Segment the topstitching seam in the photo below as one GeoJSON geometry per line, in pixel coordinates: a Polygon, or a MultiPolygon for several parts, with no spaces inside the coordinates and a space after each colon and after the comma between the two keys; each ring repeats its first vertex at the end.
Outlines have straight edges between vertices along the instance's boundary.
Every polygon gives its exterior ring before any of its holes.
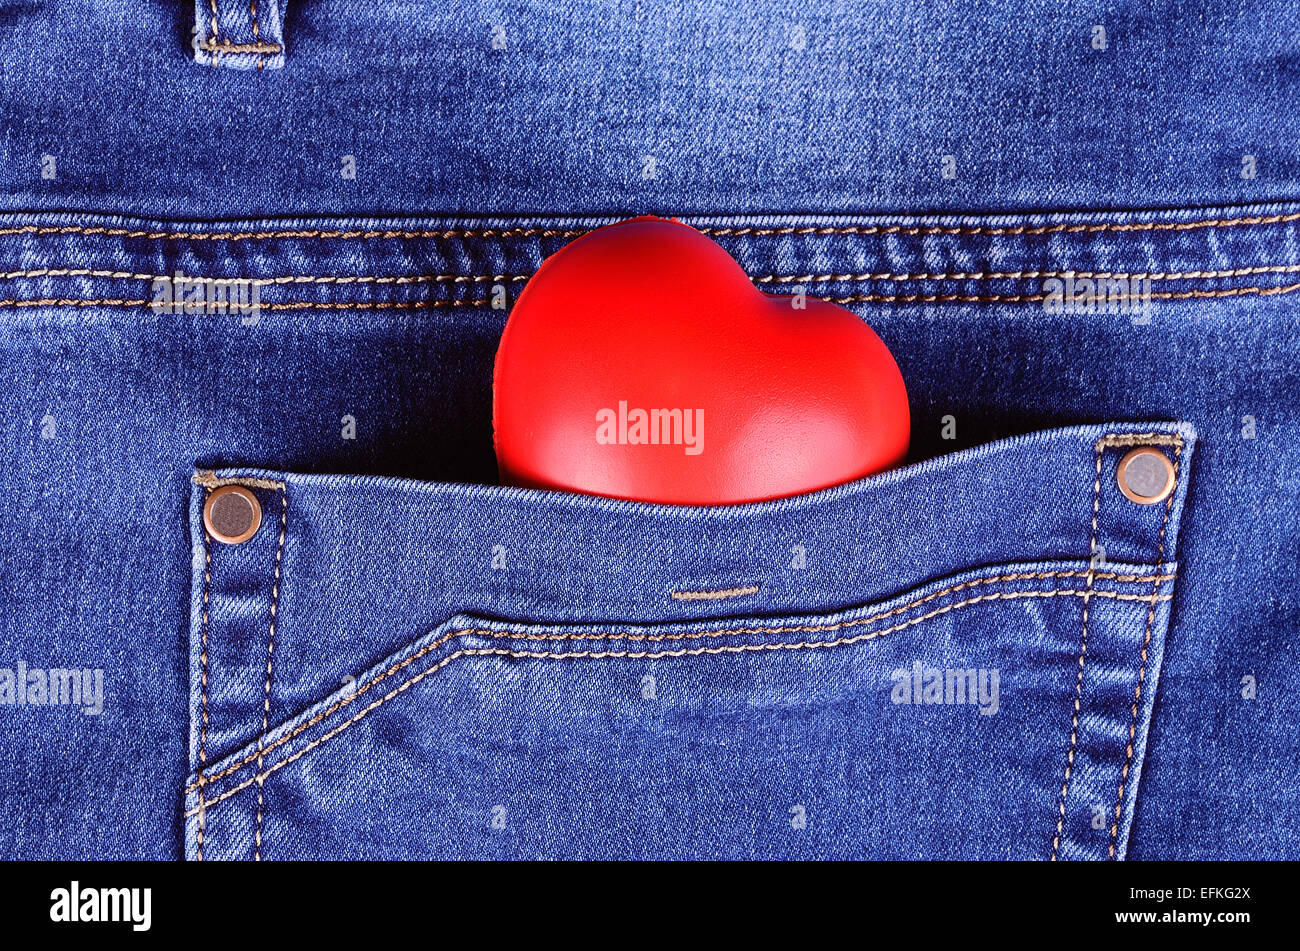
{"type": "MultiPolygon", "coordinates": [[[[209,808],[234,795],[249,785],[287,765],[336,736],[377,708],[428,676],[462,656],[496,656],[526,659],[629,658],[636,659],[763,651],[828,648],[842,646],[876,638],[958,609],[983,601],[1035,597],[1083,596],[1086,592],[1074,590],[1048,589],[984,594],[941,607],[890,627],[832,641],[727,645],[655,652],[641,651],[585,651],[564,653],[549,651],[521,651],[502,648],[460,649],[423,671],[412,676],[334,729],[273,764],[262,773],[231,788],[210,801],[209,808]]],[[[1093,596],[1123,597],[1113,592],[1092,592],[1093,596]]],[[[1133,599],[1147,601],[1147,596],[1132,595],[1133,599]]],[[[1159,595],[1156,600],[1166,600],[1172,595],[1159,595]]]]}
{"type": "MultiPolygon", "coordinates": [[[[1140,653],[1141,662],[1136,683],[1128,734],[1125,760],[1122,769],[1118,789],[1114,820],[1111,827],[1108,860],[1115,860],[1118,830],[1121,816],[1126,783],[1134,754],[1138,709],[1140,705],[1157,602],[1156,587],[1153,591],[1147,617],[1145,631],[1140,653]]],[[[1158,561],[1163,558],[1166,539],[1166,532],[1172,508],[1173,498],[1172,492],[1168,497],[1159,536],[1158,561]]],[[[1181,442],[1175,447],[1174,478],[1177,479],[1182,447],[1181,442]]]]}
{"type": "MultiPolygon", "coordinates": [[[[260,31],[258,19],[256,0],[249,0],[250,13],[252,22],[253,46],[260,47],[263,45],[260,41],[260,31]]],[[[264,61],[261,49],[254,51],[258,52],[257,63],[257,69],[261,71],[264,67],[264,61]]],[[[278,52],[279,49],[277,45],[273,52],[278,52]]]]}
{"type": "MultiPolygon", "coordinates": [[[[722,236],[845,235],[900,234],[911,235],[1037,235],[1057,233],[1102,233],[1114,231],[1177,231],[1279,224],[1300,220],[1300,212],[1281,214],[1206,219],[1189,222],[1111,222],[1025,226],[858,226],[698,227],[702,233],[722,236]]],[[[266,238],[301,238],[324,239],[382,238],[575,237],[588,233],[591,229],[558,229],[541,227],[353,230],[308,229],[244,232],[195,232],[133,229],[70,225],[64,226],[25,225],[0,230],[0,236],[19,233],[100,235],[150,239],[203,240],[246,240],[266,238]]]]}
{"type": "MultiPolygon", "coordinates": [[[[904,295],[864,293],[837,297],[822,298],[837,304],[872,302],[885,303],[1012,303],[1017,302],[1040,303],[1048,299],[1049,295],[1045,293],[1023,294],[910,294],[904,295]]],[[[1152,299],[1167,300],[1210,298],[1224,298],[1256,294],[1260,296],[1269,296],[1293,293],[1300,289],[1300,283],[1285,285],[1261,286],[1247,286],[1223,289],[1201,289],[1179,292],[1153,292],[1142,295],[1152,299]]],[[[1107,309],[1105,304],[1098,306],[1098,311],[1103,312],[1107,309]]]]}
{"type": "MultiPolygon", "coordinates": [[[[1083,604],[1081,643],[1076,680],[1075,700],[1064,776],[1060,794],[1058,818],[1049,859],[1057,861],[1066,815],[1067,795],[1077,741],[1088,633],[1089,599],[1102,593],[1093,590],[1093,579],[1102,575],[1092,572],[1097,542],[1103,453],[1105,449],[1155,444],[1175,447],[1175,480],[1184,440],[1179,434],[1147,432],[1143,433],[1114,433],[1103,435],[1094,443],[1096,466],[1094,485],[1090,548],[1090,565],[1083,604]]],[[[1115,857],[1115,842],[1122,804],[1124,787],[1133,753],[1136,721],[1157,600],[1166,600],[1173,595],[1158,598],[1159,586],[1158,582],[1152,589],[1145,633],[1141,651],[1141,661],[1135,693],[1126,759],[1121,774],[1115,817],[1111,830],[1109,858],[1115,857]]],[[[1165,517],[1160,530],[1157,563],[1163,563],[1166,531],[1173,500],[1172,492],[1166,501],[1165,517]]]]}
{"type": "MultiPolygon", "coordinates": [[[[756,283],[792,284],[797,283],[857,283],[879,280],[903,282],[975,280],[1001,280],[1061,277],[1096,279],[1146,279],[1157,281],[1220,278],[1300,271],[1300,264],[1274,264],[1241,267],[1231,269],[1161,272],[1031,270],[1015,272],[886,272],[851,274],[762,275],[750,277],[756,283]]],[[[373,275],[280,275],[256,278],[186,276],[187,281],[219,284],[243,281],[251,285],[270,286],[285,284],[392,284],[526,282],[532,274],[449,274],[373,275]]],[[[175,275],[156,274],[108,269],[95,269],[77,266],[31,268],[0,273],[0,280],[29,279],[49,277],[95,277],[123,280],[171,281],[175,275]]]]}
{"type": "Polygon", "coordinates": [[[203,771],[206,765],[206,742],[209,719],[207,698],[208,690],[208,637],[211,565],[210,535],[204,525],[204,552],[205,564],[202,597],[200,670],[201,708],[199,747],[198,818],[197,829],[197,858],[201,863],[204,859],[204,840],[206,812],[203,789],[205,782],[203,771]]]}
{"type": "MultiPolygon", "coordinates": [[[[258,739],[258,773],[262,770],[264,741],[269,730],[270,706],[277,608],[281,582],[281,567],[287,530],[287,517],[288,507],[287,490],[282,486],[280,490],[282,505],[280,529],[273,571],[273,580],[271,597],[262,726],[258,739]]],[[[264,780],[258,780],[257,805],[255,828],[255,861],[262,861],[263,826],[265,800],[264,793],[264,780]]]]}
{"type": "MultiPolygon", "coordinates": [[[[473,299],[429,299],[410,301],[298,301],[262,303],[259,308],[266,311],[320,310],[415,310],[450,307],[482,307],[493,303],[489,298],[473,299]]],[[[1046,294],[917,294],[897,295],[868,293],[836,297],[822,297],[818,298],[835,304],[866,303],[1040,303],[1046,299],[1046,294]]],[[[1170,300],[1227,298],[1254,294],[1262,297],[1289,294],[1300,290],[1300,283],[1281,286],[1247,286],[1238,288],[1176,292],[1153,292],[1145,296],[1154,299],[1170,300]]],[[[0,300],[0,307],[42,307],[65,306],[88,307],[146,307],[156,302],[142,299],[98,298],[41,298],[31,299],[11,298],[0,300]]],[[[1099,306],[1099,312],[1105,312],[1105,306],[1099,306]]]]}
{"type": "MultiPolygon", "coordinates": [[[[1078,577],[1086,573],[1077,571],[1015,573],[965,582],[951,586],[885,611],[875,612],[865,617],[827,625],[805,625],[738,628],[668,634],[634,634],[602,632],[567,632],[537,633],[475,628],[465,628],[449,632],[381,672],[311,719],[297,726],[266,748],[268,752],[346,706],[384,680],[455,638],[473,635],[502,639],[536,641],[617,640],[654,642],[714,638],[731,635],[785,633],[817,633],[864,625],[893,616],[945,595],[979,585],[1011,581],[1063,577],[1078,577]]],[[[1173,573],[1160,573],[1158,568],[1156,574],[1124,575],[1113,573],[1099,573],[1096,577],[1108,577],[1118,581],[1154,582],[1158,585],[1175,578],[1173,573]]],[[[252,754],[216,773],[199,779],[187,786],[188,792],[202,782],[213,782],[237,771],[257,757],[252,754]]],[[[1125,595],[1113,592],[1098,592],[1099,595],[1121,599],[1145,600],[1145,596],[1125,595]]]]}
{"type": "Polygon", "coordinates": [[[1059,814],[1050,856],[1050,861],[1056,861],[1066,813],[1067,794],[1074,761],[1081,705],[1083,675],[1086,656],[1089,601],[1093,588],[1099,515],[1099,507],[1103,438],[1095,444],[1096,469],[1093,498],[1093,512],[1089,550],[1089,567],[1085,586],[1087,593],[1083,599],[1081,643],[1077,666],[1075,691],[1070,734],[1059,804],[1059,814]]]}
{"type": "Polygon", "coordinates": [[[217,0],[209,0],[212,13],[211,22],[212,36],[209,40],[205,41],[202,45],[213,53],[211,60],[213,67],[218,67],[218,55],[214,48],[219,39],[219,16],[217,0]],[[209,47],[209,43],[213,44],[213,47],[209,47]]]}
{"type": "Polygon", "coordinates": [[[1300,264],[1271,264],[1235,267],[1231,269],[1160,272],[1041,270],[998,272],[929,272],[907,273],[893,272],[787,275],[771,274],[752,278],[757,283],[840,283],[885,280],[905,282],[911,281],[1000,280],[1074,277],[1080,279],[1145,279],[1160,281],[1235,277],[1300,271],[1300,264]]]}

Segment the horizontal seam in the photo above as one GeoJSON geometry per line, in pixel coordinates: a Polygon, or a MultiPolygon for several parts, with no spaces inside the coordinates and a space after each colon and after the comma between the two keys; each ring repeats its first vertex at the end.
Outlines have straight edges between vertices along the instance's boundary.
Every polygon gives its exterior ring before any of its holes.
{"type": "MultiPolygon", "coordinates": [[[[519,282],[527,281],[532,275],[469,275],[438,274],[393,276],[361,275],[323,276],[311,275],[284,275],[267,278],[217,277],[198,277],[184,276],[185,281],[197,283],[244,283],[261,286],[302,283],[331,284],[397,284],[519,282]]],[[[79,268],[39,268],[0,273],[0,279],[14,279],[52,277],[93,277],[128,280],[173,280],[175,275],[158,274],[79,268]]]]}
{"type": "MultiPolygon", "coordinates": [[[[1039,270],[1008,272],[927,272],[909,273],[887,272],[849,274],[763,275],[750,278],[756,283],[790,284],[794,283],[863,282],[876,280],[909,281],[989,280],[1070,277],[1088,279],[1146,279],[1157,281],[1234,277],[1271,273],[1300,273],[1300,264],[1285,265],[1264,265],[1214,271],[1154,272],[1039,270]]],[[[240,282],[260,286],[292,284],[390,284],[526,282],[532,274],[503,274],[481,275],[435,274],[427,275],[281,275],[266,278],[222,277],[186,277],[187,281],[198,283],[229,283],[240,282]]],[[[51,277],[93,277],[126,280],[173,280],[173,275],[81,268],[35,268],[0,273],[0,279],[6,280],[51,277]]]]}
{"type": "MultiPolygon", "coordinates": [[[[249,304],[247,310],[270,311],[279,311],[313,309],[330,310],[396,310],[490,305],[493,301],[486,299],[455,300],[431,299],[416,301],[370,301],[326,302],[310,301],[259,303],[255,308],[249,304]]],[[[43,298],[39,299],[0,299],[0,307],[70,306],[85,307],[95,306],[116,307],[146,307],[156,302],[151,300],[137,299],[98,299],[43,298]]],[[[207,306],[196,301],[195,306],[207,306]]],[[[186,306],[183,302],[172,306],[186,306]]]]}
{"type": "Polygon", "coordinates": [[[27,225],[0,230],[0,236],[15,234],[34,234],[38,235],[69,234],[135,238],[154,240],[168,239],[205,241],[224,240],[296,239],[344,239],[449,238],[576,237],[589,233],[590,229],[574,230],[531,228],[485,229],[400,230],[334,230],[306,229],[283,231],[237,232],[188,232],[135,230],[94,226],[42,226],[27,225]]]}
{"type": "MultiPolygon", "coordinates": [[[[295,310],[415,310],[425,308],[483,306],[493,302],[486,299],[356,302],[330,302],[308,301],[258,304],[260,310],[274,311],[295,310]]],[[[860,294],[847,296],[818,298],[837,304],[868,302],[925,303],[992,303],[1041,302],[1046,299],[1046,294],[966,295],[955,294],[911,295],[860,294]]],[[[1291,293],[1300,290],[1300,283],[1271,287],[1256,286],[1219,290],[1198,290],[1183,292],[1154,292],[1142,296],[1157,299],[1223,298],[1253,294],[1271,296],[1291,293]]],[[[0,300],[0,307],[73,306],[85,307],[94,306],[140,307],[155,303],[149,300],[109,299],[8,299],[0,300]]],[[[1103,303],[1098,309],[1106,309],[1103,303]]]]}
{"type": "MultiPolygon", "coordinates": [[[[865,294],[822,298],[834,303],[879,302],[924,303],[950,303],[954,302],[977,303],[1042,302],[1049,295],[1041,294],[1013,294],[963,295],[959,294],[905,295],[865,294]]],[[[1173,300],[1178,299],[1231,297],[1252,294],[1267,296],[1291,293],[1300,289],[1300,283],[1281,286],[1254,286],[1215,290],[1197,290],[1182,292],[1156,292],[1140,295],[1145,298],[1173,300]]],[[[1099,310],[1105,310],[1105,301],[1098,305],[1099,310]]]]}
{"type": "MultiPolygon", "coordinates": [[[[455,638],[472,634],[518,640],[618,640],[641,641],[694,640],[734,635],[824,632],[863,625],[887,618],[951,593],[980,585],[1023,580],[1086,576],[1082,571],[1016,573],[969,581],[950,586],[886,611],[874,613],[865,617],[835,624],[737,628],[675,634],[561,633],[541,634],[469,628],[452,631],[391,666],[353,691],[326,710],[295,728],[265,749],[273,749],[346,706],[380,682],[455,638]]],[[[1093,576],[1120,581],[1161,583],[1174,579],[1174,574],[1137,574],[1097,573],[1093,576]]],[[[257,757],[249,756],[215,774],[203,776],[186,788],[187,792],[237,771],[257,757]]]]}
{"type": "MultiPolygon", "coordinates": [[[[941,615],[979,602],[1027,597],[1082,596],[1104,596],[1113,593],[1066,590],[1046,590],[1015,592],[995,592],[956,602],[890,627],[835,640],[792,643],[780,642],[750,645],[726,645],[654,652],[650,651],[588,651],[563,653],[550,651],[520,651],[501,648],[467,648],[456,651],[432,666],[412,676],[337,727],[240,784],[206,802],[205,809],[210,810],[216,805],[255,782],[262,781],[274,772],[336,736],[368,714],[421,680],[463,656],[495,656],[525,659],[591,659],[620,658],[637,659],[692,656],[753,651],[811,649],[838,647],[880,637],[941,615]]],[[[1170,600],[1172,595],[1130,595],[1132,600],[1150,602],[1170,600]]],[[[187,817],[197,812],[197,807],[186,813],[187,817]]]]}
{"type": "Polygon", "coordinates": [[[932,272],[904,273],[892,272],[790,275],[767,275],[752,278],[757,283],[793,283],[858,282],[878,280],[905,281],[978,280],[998,280],[1071,277],[1085,279],[1148,279],[1154,281],[1180,280],[1198,278],[1221,278],[1273,273],[1291,273],[1300,271],[1300,264],[1261,265],[1220,270],[1201,270],[1178,272],[1079,271],[1067,270],[1038,270],[999,272],[932,272]]]}
{"type": "Polygon", "coordinates": [[[1111,223],[1005,227],[989,226],[871,226],[819,227],[796,226],[772,228],[723,228],[699,229],[716,235],[824,235],[857,234],[952,235],[1037,235],[1057,233],[1091,233],[1115,231],[1174,231],[1284,223],[1300,219],[1300,213],[1290,213],[1285,215],[1253,216],[1234,219],[1210,219],[1193,222],[1111,223]]]}
{"type": "MultiPolygon", "coordinates": [[[[1004,227],[982,226],[917,226],[870,226],[704,227],[695,229],[704,233],[725,236],[906,234],[911,235],[1033,235],[1055,233],[1086,233],[1116,231],[1174,231],[1279,224],[1300,220],[1299,213],[1224,219],[1220,218],[1189,222],[1110,223],[1004,227]]],[[[336,238],[521,237],[574,237],[589,233],[590,229],[560,229],[538,228],[486,229],[344,230],[307,229],[279,231],[209,233],[197,232],[132,230],[95,226],[28,226],[0,230],[0,236],[21,233],[98,235],[153,239],[206,240],[242,240],[266,238],[336,238]]]]}
{"type": "Polygon", "coordinates": [[[688,601],[725,599],[753,594],[759,592],[759,586],[736,587],[725,589],[706,591],[671,591],[671,597],[675,600],[688,601]]]}

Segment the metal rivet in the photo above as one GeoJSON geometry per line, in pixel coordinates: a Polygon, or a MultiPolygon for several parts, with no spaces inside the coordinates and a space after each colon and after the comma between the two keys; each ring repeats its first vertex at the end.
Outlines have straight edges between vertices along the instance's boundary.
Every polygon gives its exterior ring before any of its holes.
{"type": "Polygon", "coordinates": [[[206,499],[203,511],[204,524],[212,537],[221,542],[234,545],[247,541],[257,533],[262,520],[262,511],[260,503],[254,493],[240,485],[224,485],[212,491],[206,499]]]}
{"type": "Polygon", "coordinates": [[[1164,501],[1172,492],[1176,483],[1174,466],[1165,453],[1151,447],[1141,447],[1130,450],[1120,461],[1117,472],[1118,486],[1125,497],[1134,502],[1146,505],[1164,501]]]}

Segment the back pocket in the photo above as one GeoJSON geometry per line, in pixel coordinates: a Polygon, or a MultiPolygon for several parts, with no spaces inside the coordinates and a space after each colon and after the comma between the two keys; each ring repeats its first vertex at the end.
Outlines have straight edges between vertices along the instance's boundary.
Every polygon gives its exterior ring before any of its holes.
{"type": "Polygon", "coordinates": [[[190,519],[195,549],[191,659],[192,772],[183,797],[190,858],[644,857],[1103,858],[1124,856],[1176,576],[1175,547],[1194,434],[1185,425],[1112,424],[1033,433],[792,500],[728,507],[659,506],[556,493],[358,477],[227,471],[197,475],[190,519]],[[204,529],[202,506],[223,485],[241,485],[258,501],[262,527],[241,544],[222,544],[204,529]]]}

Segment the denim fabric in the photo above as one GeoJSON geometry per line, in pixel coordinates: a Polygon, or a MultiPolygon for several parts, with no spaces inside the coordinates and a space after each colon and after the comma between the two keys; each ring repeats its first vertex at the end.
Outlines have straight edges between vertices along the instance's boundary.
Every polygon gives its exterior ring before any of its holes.
{"type": "Polygon", "coordinates": [[[17,503],[3,543],[5,657],[36,667],[104,668],[106,703],[98,718],[61,708],[3,707],[4,855],[199,857],[198,776],[203,771],[204,858],[372,855],[962,855],[1033,857],[1280,856],[1295,854],[1294,691],[1296,489],[1295,206],[1171,213],[947,219],[694,218],[770,290],[798,284],[857,309],[896,353],[914,403],[913,467],[812,497],[722,511],[666,508],[471,486],[492,481],[489,372],[505,312],[491,307],[494,285],[516,288],[548,252],[607,218],[245,222],[211,226],[69,216],[0,221],[2,247],[26,269],[4,303],[4,371],[23,415],[5,430],[3,488],[17,503]],[[1157,274],[1151,315],[1046,313],[1040,275],[1068,269],[1157,274]],[[1094,451],[1101,436],[1177,433],[1180,475],[1161,544],[1162,506],[1136,506],[1116,492],[1117,445],[1094,451]],[[263,478],[264,527],[242,547],[204,540],[195,471],[263,478]],[[891,674],[913,663],[1000,671],[1000,709],[893,704],[891,674]],[[148,306],[151,274],[262,278],[260,314],[155,314],[148,306]],[[837,640],[841,624],[868,634],[925,616],[909,627],[835,647],[748,649],[759,643],[837,640]],[[515,657],[519,643],[565,644],[565,658],[515,657]],[[616,656],[572,658],[597,633],[616,656]],[[672,594],[752,589],[733,598],[688,601],[672,594]],[[687,650],[648,652],[627,645],[682,642],[687,650]],[[1081,669],[1084,601],[1090,605],[1087,656],[1081,669]]]}
{"type": "MultiPolygon", "coordinates": [[[[284,51],[194,57],[204,6],[72,1],[6,6],[0,43],[0,377],[6,389],[0,469],[0,857],[230,859],[351,856],[1293,858],[1300,854],[1300,680],[1300,185],[1294,8],[1259,2],[1110,8],[1000,3],[959,14],[933,6],[653,5],[260,4],[259,31],[284,51]],[[680,216],[719,242],[765,290],[835,299],[867,320],[895,353],[912,399],[912,458],[900,471],[804,498],[725,510],[656,507],[497,488],[490,427],[492,357],[511,302],[544,258],[590,228],[645,211],[680,216]],[[155,313],[154,280],[175,275],[259,282],[257,313],[155,313]],[[914,666],[999,673],[997,713],[975,704],[896,703],[895,689],[914,666]],[[252,480],[266,516],[256,537],[235,547],[205,537],[198,509],[220,479],[252,480]],[[1149,280],[1151,313],[1056,312],[1044,305],[1049,281],[1149,280]],[[5,702],[4,672],[102,671],[103,705],[5,702]],[[1115,466],[1131,442],[1152,446],[1179,466],[1170,502],[1142,507],[1119,494],[1115,466]]],[[[217,0],[226,38],[250,40],[253,8],[217,0]]]]}
{"type": "Polygon", "coordinates": [[[708,3],[384,0],[258,0],[260,22],[283,9],[284,69],[257,68],[255,54],[221,54],[217,69],[191,47],[207,37],[215,1],[221,37],[250,41],[252,21],[248,0],[129,3],[119,0],[51,0],[4,5],[0,44],[0,98],[7,133],[0,173],[0,210],[82,210],[186,219],[295,215],[611,213],[869,213],[1189,207],[1300,199],[1298,6],[1275,0],[1098,4],[1084,0],[999,0],[975,4],[775,0],[714,0],[708,3]],[[57,178],[42,178],[42,156],[57,158],[57,178]],[[355,158],[356,178],[342,176],[345,155],[355,158]]]}

